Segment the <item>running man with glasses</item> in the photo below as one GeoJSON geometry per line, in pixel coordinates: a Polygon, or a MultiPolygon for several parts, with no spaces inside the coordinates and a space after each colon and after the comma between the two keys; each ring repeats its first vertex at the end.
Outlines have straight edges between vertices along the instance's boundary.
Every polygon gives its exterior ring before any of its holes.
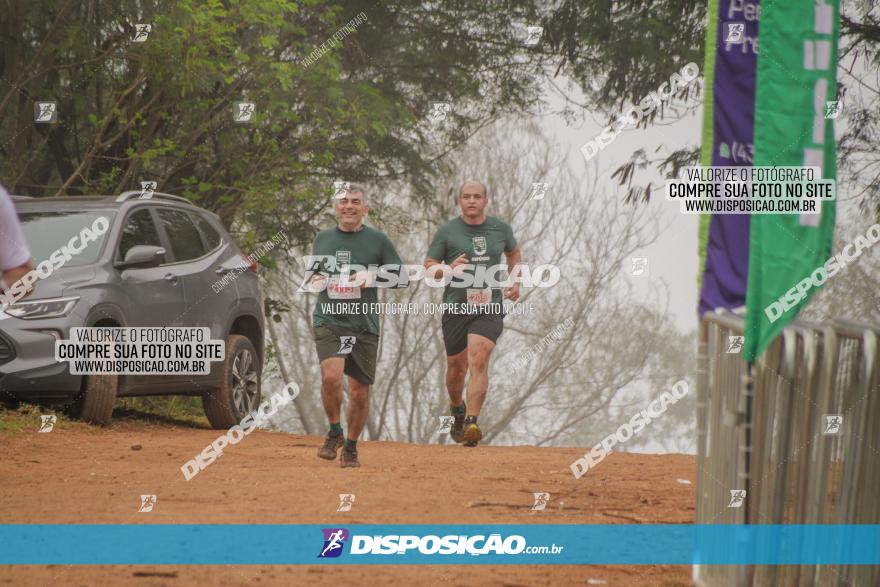
{"type": "Polygon", "coordinates": [[[323,445],[318,451],[319,458],[334,460],[342,447],[340,461],[341,467],[359,467],[357,443],[368,416],[370,386],[374,383],[380,331],[377,311],[378,295],[375,285],[376,275],[364,270],[347,280],[340,272],[346,266],[399,265],[403,263],[386,234],[363,223],[369,208],[364,188],[356,184],[349,184],[334,195],[334,206],[338,225],[318,233],[312,246],[313,266],[308,269],[307,283],[320,290],[313,316],[313,333],[322,374],[322,402],[331,427],[323,445]],[[348,375],[349,399],[347,419],[347,436],[342,432],[341,415],[343,375],[348,375]]]}

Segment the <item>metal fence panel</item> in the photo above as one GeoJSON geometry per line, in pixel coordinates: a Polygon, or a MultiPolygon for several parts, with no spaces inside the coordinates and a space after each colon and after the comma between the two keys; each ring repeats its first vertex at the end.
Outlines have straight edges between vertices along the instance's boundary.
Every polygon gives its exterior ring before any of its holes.
{"type": "MultiPolygon", "coordinates": [[[[700,328],[697,407],[697,523],[760,524],[880,524],[880,356],[877,351],[880,328],[837,321],[823,324],[796,321],[775,339],[749,372],[740,354],[728,352],[730,337],[743,336],[743,317],[727,312],[706,314],[700,328]],[[730,491],[746,490],[742,504],[737,508],[730,491]]],[[[694,568],[694,582],[703,587],[777,586],[880,585],[880,568],[865,566],[760,566],[749,567],[705,566],[694,568]]]]}

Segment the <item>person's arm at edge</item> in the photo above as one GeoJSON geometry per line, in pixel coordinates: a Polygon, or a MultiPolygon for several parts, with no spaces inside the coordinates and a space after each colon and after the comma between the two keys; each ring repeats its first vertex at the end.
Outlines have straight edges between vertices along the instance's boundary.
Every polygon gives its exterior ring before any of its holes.
{"type": "Polygon", "coordinates": [[[521,271],[522,257],[521,250],[513,235],[512,229],[508,226],[507,232],[508,246],[512,247],[509,251],[505,250],[505,257],[507,264],[509,279],[513,281],[512,286],[504,292],[504,298],[516,302],[520,296],[520,285],[519,278],[521,271]]]}
{"type": "MultiPolygon", "coordinates": [[[[0,277],[7,288],[12,286],[33,269],[29,251],[25,242],[20,223],[11,198],[5,190],[0,185],[0,215],[5,216],[0,223],[0,229],[6,234],[0,235],[0,240],[10,240],[19,251],[19,255],[12,257],[11,266],[0,267],[0,277]]],[[[28,296],[34,288],[30,287],[24,297],[28,296]]]]}

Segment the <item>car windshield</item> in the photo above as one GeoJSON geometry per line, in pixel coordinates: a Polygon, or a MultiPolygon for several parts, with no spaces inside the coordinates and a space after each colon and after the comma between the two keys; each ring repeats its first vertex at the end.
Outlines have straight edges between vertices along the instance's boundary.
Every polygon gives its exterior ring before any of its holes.
{"type": "Polygon", "coordinates": [[[58,264],[57,259],[63,259],[70,255],[69,260],[63,262],[63,266],[75,266],[88,264],[97,260],[107,233],[115,213],[107,211],[84,212],[74,211],[41,211],[39,212],[20,212],[19,216],[26,241],[30,249],[34,265],[49,259],[57,251],[53,264],[58,264]]]}

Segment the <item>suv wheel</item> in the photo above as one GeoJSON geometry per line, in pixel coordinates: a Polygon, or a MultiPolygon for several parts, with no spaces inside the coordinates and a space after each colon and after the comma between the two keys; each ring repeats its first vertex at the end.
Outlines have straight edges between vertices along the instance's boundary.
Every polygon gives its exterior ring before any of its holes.
{"type": "Polygon", "coordinates": [[[261,374],[258,356],[252,343],[248,338],[240,335],[230,335],[226,340],[225,359],[223,370],[222,386],[202,395],[205,415],[214,429],[227,429],[240,423],[243,418],[258,407],[260,400],[260,388],[261,374]]]}
{"type": "Polygon", "coordinates": [[[110,424],[118,387],[118,375],[114,374],[97,374],[83,376],[83,390],[71,405],[69,411],[71,416],[82,420],[88,423],[106,426],[110,424]]]}

